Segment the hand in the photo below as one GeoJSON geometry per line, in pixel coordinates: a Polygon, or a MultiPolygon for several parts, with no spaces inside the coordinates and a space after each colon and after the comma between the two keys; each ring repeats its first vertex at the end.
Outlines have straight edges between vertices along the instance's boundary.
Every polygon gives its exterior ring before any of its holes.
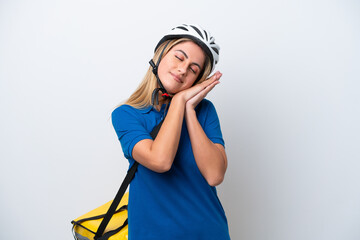
{"type": "MultiPolygon", "coordinates": [[[[173,98],[173,102],[176,98],[177,99],[186,104],[189,100],[195,96],[203,91],[203,99],[206,95],[213,87],[209,87],[213,84],[214,84],[214,86],[219,83],[219,81],[218,81],[222,75],[220,72],[217,72],[211,77],[199,84],[197,84],[189,88],[177,93],[173,98]]],[[[200,99],[199,103],[202,100],[200,99]]]]}
{"type": "MultiPolygon", "coordinates": [[[[219,79],[221,78],[222,74],[218,70],[215,74],[202,83],[197,85],[203,85],[201,89],[194,95],[190,99],[186,101],[186,110],[188,110],[195,109],[195,108],[206,96],[216,85],[220,83],[219,79]]],[[[196,85],[192,87],[192,88],[196,87],[196,85]]]]}

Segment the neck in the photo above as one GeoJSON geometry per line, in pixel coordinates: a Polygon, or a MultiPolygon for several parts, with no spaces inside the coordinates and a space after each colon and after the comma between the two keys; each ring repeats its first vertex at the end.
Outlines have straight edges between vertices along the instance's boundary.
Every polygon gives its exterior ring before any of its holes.
{"type": "Polygon", "coordinates": [[[167,104],[169,103],[171,99],[167,97],[163,97],[161,92],[160,94],[159,92],[159,104],[154,106],[159,112],[163,104],[167,104]]]}

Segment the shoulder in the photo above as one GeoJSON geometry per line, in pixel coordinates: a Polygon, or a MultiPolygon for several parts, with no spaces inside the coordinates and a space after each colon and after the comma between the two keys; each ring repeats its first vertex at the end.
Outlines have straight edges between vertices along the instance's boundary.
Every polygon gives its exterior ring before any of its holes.
{"type": "Polygon", "coordinates": [[[198,105],[196,108],[196,111],[199,113],[206,113],[210,111],[215,111],[215,107],[213,103],[209,100],[207,99],[203,99],[198,105]]]}
{"type": "Polygon", "coordinates": [[[147,107],[142,109],[139,109],[129,105],[125,104],[121,105],[115,109],[113,111],[111,115],[112,117],[113,118],[127,116],[131,115],[132,116],[139,116],[150,111],[151,107],[147,107]]]}
{"type": "Polygon", "coordinates": [[[203,125],[205,125],[209,120],[210,119],[214,119],[218,118],[216,110],[214,105],[211,101],[207,99],[203,99],[198,105],[195,110],[196,110],[197,115],[199,122],[203,125]]]}
{"type": "Polygon", "coordinates": [[[142,109],[138,109],[129,105],[122,105],[113,110],[111,117],[112,123],[115,128],[126,128],[130,126],[128,125],[138,124],[145,125],[147,121],[149,115],[147,113],[151,112],[151,107],[144,108],[142,109]]]}
{"type": "Polygon", "coordinates": [[[132,112],[136,112],[139,110],[129,105],[124,104],[119,106],[113,110],[112,115],[118,114],[121,113],[132,112]]]}

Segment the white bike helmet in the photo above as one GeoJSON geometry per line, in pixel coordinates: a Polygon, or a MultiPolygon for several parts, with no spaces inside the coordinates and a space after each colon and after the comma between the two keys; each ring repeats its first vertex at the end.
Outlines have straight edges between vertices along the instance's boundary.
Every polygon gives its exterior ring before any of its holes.
{"type": "Polygon", "coordinates": [[[219,54],[220,46],[215,43],[215,39],[209,32],[202,28],[198,25],[191,24],[183,24],[174,28],[163,37],[156,46],[155,52],[159,46],[164,42],[168,40],[182,38],[188,38],[192,40],[199,45],[210,58],[211,62],[211,73],[214,69],[219,60],[219,54]]]}
{"type": "MultiPolygon", "coordinates": [[[[205,53],[210,59],[211,67],[211,73],[214,69],[219,60],[219,53],[220,47],[215,43],[215,39],[210,33],[199,26],[195,25],[182,24],[174,28],[167,34],[161,39],[155,48],[155,52],[163,42],[174,39],[185,38],[189,38],[201,47],[205,53]]],[[[152,94],[152,99],[151,101],[153,105],[159,105],[158,97],[158,93],[160,90],[163,94],[161,96],[171,98],[167,91],[164,87],[158,75],[158,67],[165,49],[169,43],[168,41],[162,50],[156,65],[152,59],[149,62],[149,63],[153,69],[152,71],[156,77],[159,87],[155,89],[152,94]]],[[[201,78],[202,74],[201,73],[195,83],[201,78]]]]}

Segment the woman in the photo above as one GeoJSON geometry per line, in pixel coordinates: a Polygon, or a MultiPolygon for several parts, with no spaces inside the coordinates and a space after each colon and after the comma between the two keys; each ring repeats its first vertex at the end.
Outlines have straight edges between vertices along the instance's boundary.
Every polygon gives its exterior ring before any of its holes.
{"type": "Polygon", "coordinates": [[[219,82],[222,75],[219,71],[207,79],[218,60],[219,47],[210,33],[198,26],[184,24],[174,28],[162,38],[156,47],[154,57],[150,62],[151,66],[139,87],[124,104],[114,110],[112,114],[112,122],[121,144],[125,156],[129,161],[131,167],[135,160],[139,163],[138,169],[130,185],[128,213],[129,227],[129,239],[160,240],[164,239],[169,240],[184,239],[217,240],[230,239],[226,217],[217,195],[215,186],[220,184],[223,180],[227,166],[227,160],[218,117],[212,103],[204,98],[219,82]],[[151,139],[150,132],[164,119],[156,139],[151,139]]]}

